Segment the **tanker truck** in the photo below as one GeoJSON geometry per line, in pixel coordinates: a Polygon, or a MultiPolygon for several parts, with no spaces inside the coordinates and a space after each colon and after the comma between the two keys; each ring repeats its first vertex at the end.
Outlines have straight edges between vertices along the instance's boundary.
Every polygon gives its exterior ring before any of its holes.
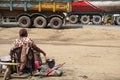
{"type": "Polygon", "coordinates": [[[88,24],[91,22],[96,25],[101,24],[106,20],[106,15],[111,15],[112,20],[111,18],[113,24],[115,24],[120,25],[120,1],[118,0],[111,0],[113,1],[107,0],[91,0],[93,1],[89,0],[0,0],[0,24],[2,24],[4,22],[18,22],[20,27],[29,27],[33,26],[39,28],[44,28],[48,26],[48,24],[49,24],[51,28],[61,28],[62,25],[68,21],[73,24],[79,23],[82,24],[88,24]],[[69,20],[66,20],[67,19],[69,20]]]}
{"type": "Polygon", "coordinates": [[[18,22],[19,26],[26,28],[29,27],[33,26],[39,28],[45,28],[49,23],[51,28],[60,28],[65,21],[66,16],[65,18],[64,12],[70,12],[71,10],[71,4],[72,0],[0,0],[0,23],[2,24],[4,22],[9,22],[7,23],[14,22],[18,22]]]}
{"type": "Polygon", "coordinates": [[[69,12],[68,14],[69,22],[74,24],[78,23],[83,24],[89,24],[91,21],[91,23],[96,25],[100,24],[100,25],[107,21],[107,20],[111,20],[112,25],[113,24],[120,25],[120,1],[118,0],[74,0],[76,1],[72,2],[71,7],[72,5],[72,12],[69,12]],[[106,17],[107,16],[109,17],[106,17]]]}

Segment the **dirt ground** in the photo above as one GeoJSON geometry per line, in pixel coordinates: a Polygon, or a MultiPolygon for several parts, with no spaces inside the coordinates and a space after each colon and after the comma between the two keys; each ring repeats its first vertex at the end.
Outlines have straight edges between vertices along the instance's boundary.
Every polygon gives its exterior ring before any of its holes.
{"type": "MultiPolygon", "coordinates": [[[[120,80],[120,28],[116,28],[95,27],[82,27],[84,28],[80,28],[60,29],[59,30],[53,29],[39,29],[35,28],[27,29],[30,37],[34,40],[37,45],[47,53],[47,57],[49,58],[53,58],[56,60],[56,64],[59,64],[64,62],[67,63],[63,66],[64,74],[62,77],[52,77],[42,78],[42,80],[120,80]]],[[[20,28],[4,28],[0,27],[0,56],[4,56],[9,54],[9,50],[12,45],[12,43],[14,40],[14,39],[18,37],[18,32],[20,28]]],[[[41,78],[37,77],[32,77],[24,80],[41,80],[41,78]]],[[[42,55],[42,59],[44,60],[44,58],[42,55]]],[[[20,80],[18,79],[12,79],[15,80],[20,80]]],[[[3,79],[1,78],[0,78],[1,80],[3,79]]]]}

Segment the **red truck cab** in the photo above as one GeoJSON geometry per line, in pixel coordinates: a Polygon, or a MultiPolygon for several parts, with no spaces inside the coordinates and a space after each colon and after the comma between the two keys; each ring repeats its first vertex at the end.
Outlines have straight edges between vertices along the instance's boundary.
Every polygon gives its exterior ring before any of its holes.
{"type": "Polygon", "coordinates": [[[100,12],[102,10],[93,5],[88,1],[73,1],[72,4],[72,11],[75,12],[100,12]]]}

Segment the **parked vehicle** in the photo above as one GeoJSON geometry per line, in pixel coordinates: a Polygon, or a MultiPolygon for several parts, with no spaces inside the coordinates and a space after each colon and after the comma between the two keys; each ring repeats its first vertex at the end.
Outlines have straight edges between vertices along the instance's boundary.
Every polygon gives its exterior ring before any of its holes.
{"type": "Polygon", "coordinates": [[[70,23],[74,23],[74,24],[76,23],[89,24],[89,22],[93,22],[92,23],[97,25],[100,24],[104,23],[106,21],[106,16],[108,16],[108,19],[107,20],[111,20],[113,24],[115,24],[120,25],[120,1],[118,0],[108,0],[110,1],[106,0],[101,0],[97,1],[99,0],[94,0],[90,1],[90,0],[89,1],[83,0],[85,1],[74,0],[76,1],[72,2],[72,12],[68,13],[70,23]],[[115,15],[117,16],[114,16],[115,15]]]}
{"type": "Polygon", "coordinates": [[[91,23],[96,25],[105,23],[106,22],[109,20],[110,20],[111,24],[115,24],[120,25],[120,1],[118,0],[111,1],[105,0],[104,1],[102,0],[97,1],[97,0],[90,1],[84,0],[0,0],[0,24],[1,24],[5,22],[18,22],[20,27],[29,27],[33,26],[39,28],[44,28],[48,26],[48,24],[49,24],[51,28],[61,28],[61,27],[65,22],[66,24],[66,18],[68,18],[70,23],[74,24],[78,23],[83,24],[89,24],[91,21],[91,23]],[[112,16],[107,18],[109,19],[106,20],[106,16],[110,16],[108,15],[112,16]],[[67,15],[63,14],[66,13],[67,15]]]}
{"type": "Polygon", "coordinates": [[[19,24],[19,26],[24,27],[30,27],[34,25],[35,27],[39,28],[43,28],[47,26],[49,23],[50,25],[50,27],[55,28],[60,28],[64,22],[65,18],[65,14],[64,16],[63,12],[69,12],[71,11],[70,6],[71,0],[0,0],[0,23],[5,22],[18,22],[19,24]]]}

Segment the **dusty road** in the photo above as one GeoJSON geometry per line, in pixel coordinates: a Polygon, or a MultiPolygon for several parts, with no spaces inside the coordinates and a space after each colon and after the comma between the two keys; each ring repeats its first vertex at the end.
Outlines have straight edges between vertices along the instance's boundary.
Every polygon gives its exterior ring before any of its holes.
{"type": "MultiPolygon", "coordinates": [[[[49,58],[53,58],[56,60],[56,64],[57,64],[65,62],[67,63],[63,66],[64,74],[62,77],[57,77],[43,78],[43,80],[120,80],[120,35],[120,29],[118,28],[102,28],[96,27],[98,28],[93,27],[92,28],[88,28],[64,29],[57,30],[51,29],[28,29],[29,36],[34,40],[36,44],[47,53],[47,57],[49,58]]],[[[8,55],[10,47],[12,46],[11,44],[14,40],[14,39],[18,37],[18,34],[17,34],[20,28],[0,28],[0,53],[1,56],[8,55]]],[[[39,77],[33,78],[35,77],[27,79],[28,80],[38,80],[40,79],[39,77]]],[[[15,79],[13,80],[17,80],[19,79],[15,79]]]]}

